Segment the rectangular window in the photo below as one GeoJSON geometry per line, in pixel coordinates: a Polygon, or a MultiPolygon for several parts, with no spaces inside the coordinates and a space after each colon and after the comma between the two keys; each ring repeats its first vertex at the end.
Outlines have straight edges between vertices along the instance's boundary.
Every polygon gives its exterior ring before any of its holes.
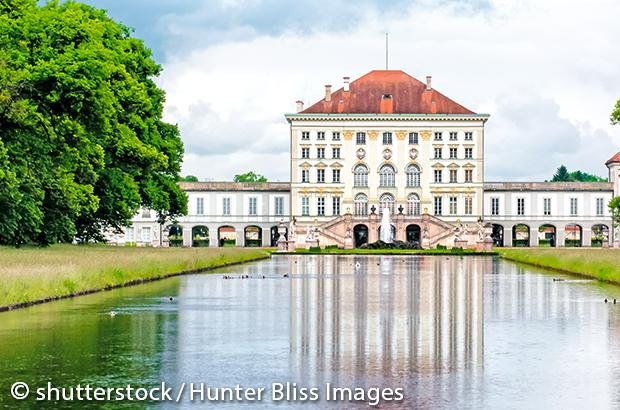
{"type": "Polygon", "coordinates": [[[356,142],[358,145],[365,144],[366,142],[366,134],[363,132],[358,132],[356,135],[356,142]]]}
{"type": "Polygon", "coordinates": [[[338,148],[334,147],[333,149],[332,147],[332,158],[336,159],[340,159],[340,148],[338,148]]]}
{"type": "Polygon", "coordinates": [[[457,197],[449,197],[449,211],[450,215],[456,215],[457,213],[457,197]]]}
{"type": "Polygon", "coordinates": [[[230,198],[226,197],[228,198],[223,198],[222,211],[223,215],[230,215],[231,213],[231,198],[230,198]]]}
{"type": "Polygon", "coordinates": [[[249,215],[257,215],[257,198],[255,197],[251,197],[249,198],[249,202],[248,211],[249,215]]]}
{"type": "Polygon", "coordinates": [[[435,196],[434,199],[434,215],[442,215],[442,197],[438,196],[435,196]]]}
{"type": "Polygon", "coordinates": [[[282,197],[275,197],[275,199],[274,203],[275,207],[274,211],[275,215],[280,216],[284,214],[284,198],[282,197]]]}
{"type": "Polygon", "coordinates": [[[471,197],[466,197],[465,200],[465,215],[472,215],[473,213],[473,198],[471,197]]]}
{"type": "Polygon", "coordinates": [[[456,169],[452,169],[450,170],[449,171],[449,179],[450,183],[457,183],[457,171],[456,169]]]}
{"type": "Polygon", "coordinates": [[[333,215],[336,216],[340,215],[340,211],[341,203],[340,197],[335,196],[333,197],[332,198],[332,205],[333,215]]]}
{"type": "Polygon", "coordinates": [[[337,141],[339,141],[341,139],[340,134],[340,132],[332,132],[332,140],[337,141]]]}
{"type": "Polygon", "coordinates": [[[442,183],[442,170],[436,170],[438,169],[434,170],[434,183],[442,183]]]}
{"type": "Polygon", "coordinates": [[[449,135],[449,140],[452,141],[456,141],[457,139],[457,132],[450,132],[449,135]]]}
{"type": "Polygon", "coordinates": [[[434,159],[441,159],[442,157],[442,148],[440,147],[435,147],[434,150],[434,159]]]}
{"type": "Polygon", "coordinates": [[[466,169],[465,172],[465,181],[466,183],[470,183],[473,182],[473,170],[469,169],[466,169]]]}
{"type": "Polygon", "coordinates": [[[491,200],[491,215],[496,216],[500,215],[499,214],[499,198],[495,197],[492,197],[491,200]]]}
{"type": "Polygon", "coordinates": [[[456,147],[453,147],[449,148],[449,155],[450,159],[456,159],[457,157],[457,149],[456,147]]]}
{"type": "Polygon", "coordinates": [[[473,139],[473,133],[471,132],[465,132],[465,140],[470,141],[474,140],[473,139]]]}
{"type": "Polygon", "coordinates": [[[317,169],[317,182],[320,183],[324,183],[325,181],[325,169],[317,169]]]}
{"type": "Polygon", "coordinates": [[[325,214],[325,198],[323,197],[318,197],[317,200],[317,215],[320,216],[324,216],[325,214]]]}
{"type": "Polygon", "coordinates": [[[324,159],[325,157],[325,148],[319,147],[321,148],[317,148],[317,158],[320,159],[324,159]]]}
{"type": "Polygon", "coordinates": [[[333,169],[332,172],[332,182],[335,183],[340,183],[340,169],[333,169]]]}
{"type": "Polygon", "coordinates": [[[473,148],[465,148],[465,158],[468,159],[472,159],[473,157],[473,148]]]}
{"type": "Polygon", "coordinates": [[[146,243],[150,243],[151,241],[151,228],[149,227],[143,227],[141,232],[142,236],[142,242],[146,243]]]}
{"type": "Polygon", "coordinates": [[[391,145],[392,143],[392,133],[390,132],[384,132],[383,135],[383,144],[386,145],[391,145]]]}
{"type": "Polygon", "coordinates": [[[130,226],[125,228],[125,242],[127,242],[131,243],[135,242],[135,228],[130,226]]]}
{"type": "Polygon", "coordinates": [[[596,215],[599,216],[603,216],[604,214],[604,198],[596,198],[596,215]]]}
{"type": "Polygon", "coordinates": [[[523,198],[517,198],[517,215],[521,216],[525,215],[525,199],[523,198]]]}
{"type": "Polygon", "coordinates": [[[204,198],[197,198],[196,201],[196,214],[199,215],[204,215],[204,198]]]}
{"type": "Polygon", "coordinates": [[[306,159],[310,157],[310,148],[306,147],[302,147],[301,152],[301,157],[304,159],[306,159]]]}
{"type": "Polygon", "coordinates": [[[151,217],[151,213],[150,209],[143,209],[142,212],[141,217],[143,218],[150,219],[151,217]]]}
{"type": "Polygon", "coordinates": [[[441,141],[442,139],[442,134],[443,136],[442,132],[434,132],[434,140],[437,141],[441,141]]]}
{"type": "Polygon", "coordinates": [[[578,213],[578,199],[576,198],[570,198],[570,215],[572,216],[576,216],[578,213]]]}
{"type": "Polygon", "coordinates": [[[300,139],[305,140],[309,140],[310,138],[310,132],[308,131],[302,131],[302,138],[300,139]]]}
{"type": "Polygon", "coordinates": [[[309,216],[309,198],[307,197],[302,197],[301,199],[301,203],[302,211],[301,209],[302,216],[309,216]]]}
{"type": "Polygon", "coordinates": [[[409,144],[418,144],[419,140],[419,137],[418,132],[410,132],[409,135],[409,144]]]}
{"type": "Polygon", "coordinates": [[[317,140],[325,140],[325,132],[323,131],[318,131],[317,134],[317,140]]]}
{"type": "Polygon", "coordinates": [[[543,214],[546,216],[550,216],[551,214],[551,198],[543,198],[543,214]]]}
{"type": "Polygon", "coordinates": [[[302,183],[309,183],[309,170],[305,169],[303,169],[302,172],[302,183]]]}

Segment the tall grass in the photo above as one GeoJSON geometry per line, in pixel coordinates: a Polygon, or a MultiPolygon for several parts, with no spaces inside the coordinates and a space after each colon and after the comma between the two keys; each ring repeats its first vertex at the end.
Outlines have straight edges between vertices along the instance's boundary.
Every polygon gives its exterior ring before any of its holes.
{"type": "Polygon", "coordinates": [[[82,292],[107,288],[126,284],[137,281],[153,279],[183,272],[210,268],[226,264],[246,261],[269,256],[269,251],[261,249],[217,248],[123,248],[119,247],[59,245],[46,248],[33,248],[17,249],[0,247],[0,307],[71,295],[82,292]]]}
{"type": "Polygon", "coordinates": [[[499,251],[501,257],[511,260],[530,264],[541,267],[555,269],[590,277],[603,281],[620,284],[620,249],[583,248],[585,249],[573,248],[548,248],[544,249],[528,248],[526,249],[503,249],[499,251]]]}

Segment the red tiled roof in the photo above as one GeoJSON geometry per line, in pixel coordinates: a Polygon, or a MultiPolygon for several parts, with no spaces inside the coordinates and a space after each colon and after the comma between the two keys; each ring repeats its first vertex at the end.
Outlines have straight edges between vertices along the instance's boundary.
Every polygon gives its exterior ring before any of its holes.
{"type": "Polygon", "coordinates": [[[374,113],[385,113],[385,100],[382,108],[382,97],[391,94],[391,107],[388,103],[389,111],[396,114],[475,114],[474,112],[457,103],[433,89],[427,91],[426,84],[400,70],[374,70],[350,83],[350,91],[346,92],[341,88],[331,94],[331,102],[323,99],[301,112],[303,114],[332,113],[357,113],[361,114],[374,113]]]}
{"type": "Polygon", "coordinates": [[[611,158],[606,162],[606,166],[607,165],[614,162],[620,162],[620,151],[617,153],[611,158]]]}

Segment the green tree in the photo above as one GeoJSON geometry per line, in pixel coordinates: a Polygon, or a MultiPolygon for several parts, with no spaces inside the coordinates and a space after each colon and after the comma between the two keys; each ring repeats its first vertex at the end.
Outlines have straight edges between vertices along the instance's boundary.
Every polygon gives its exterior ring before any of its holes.
{"type": "Polygon", "coordinates": [[[620,100],[618,100],[612,112],[611,117],[611,123],[614,125],[620,123],[620,100]]]}
{"type": "Polygon", "coordinates": [[[39,7],[36,0],[0,0],[0,207],[0,243],[18,245],[30,243],[43,245],[58,242],[99,240],[104,228],[119,229],[128,223],[140,206],[155,209],[161,222],[186,213],[187,198],[177,185],[184,148],[177,127],[161,121],[165,93],[152,81],[162,70],[152,59],[150,50],[139,40],[131,37],[131,30],[113,21],[101,10],[74,2],[59,3],[54,1],[39,7]]]}
{"type": "Polygon", "coordinates": [[[553,175],[552,182],[563,182],[570,181],[570,177],[569,173],[567,169],[564,165],[561,165],[557,170],[555,174],[553,175]]]}
{"type": "Polygon", "coordinates": [[[234,176],[234,182],[268,182],[267,178],[261,175],[255,174],[255,173],[251,171],[243,174],[238,174],[234,176]]]}
{"type": "Polygon", "coordinates": [[[573,171],[569,173],[570,175],[570,181],[583,182],[606,182],[607,180],[608,179],[604,178],[578,170],[577,171],[573,171]]]}
{"type": "Polygon", "coordinates": [[[609,203],[609,208],[612,214],[612,218],[614,223],[614,227],[620,225],[620,196],[617,196],[612,199],[609,203]]]}
{"type": "Polygon", "coordinates": [[[181,178],[181,181],[186,182],[197,182],[199,181],[197,177],[193,175],[188,175],[186,176],[181,178]]]}

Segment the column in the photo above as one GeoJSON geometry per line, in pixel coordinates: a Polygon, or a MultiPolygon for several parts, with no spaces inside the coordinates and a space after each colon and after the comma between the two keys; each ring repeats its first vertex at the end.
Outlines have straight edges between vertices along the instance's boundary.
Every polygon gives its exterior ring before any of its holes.
{"type": "Polygon", "coordinates": [[[590,227],[585,227],[584,228],[582,224],[582,246],[585,247],[591,247],[592,243],[592,232],[590,227]]]}
{"type": "Polygon", "coordinates": [[[190,226],[183,226],[183,246],[186,247],[191,247],[192,245],[192,227],[190,226]]]}
{"type": "Polygon", "coordinates": [[[533,227],[531,223],[528,225],[530,226],[529,233],[529,243],[531,247],[538,247],[539,245],[538,230],[538,228],[534,226],[533,227]]]}
{"type": "Polygon", "coordinates": [[[559,247],[564,247],[565,242],[565,233],[564,226],[556,226],[556,246],[559,247]]]}
{"type": "Polygon", "coordinates": [[[513,246],[512,237],[512,231],[511,227],[506,227],[505,225],[501,225],[503,226],[503,246],[506,247],[511,247],[513,246]]]}

